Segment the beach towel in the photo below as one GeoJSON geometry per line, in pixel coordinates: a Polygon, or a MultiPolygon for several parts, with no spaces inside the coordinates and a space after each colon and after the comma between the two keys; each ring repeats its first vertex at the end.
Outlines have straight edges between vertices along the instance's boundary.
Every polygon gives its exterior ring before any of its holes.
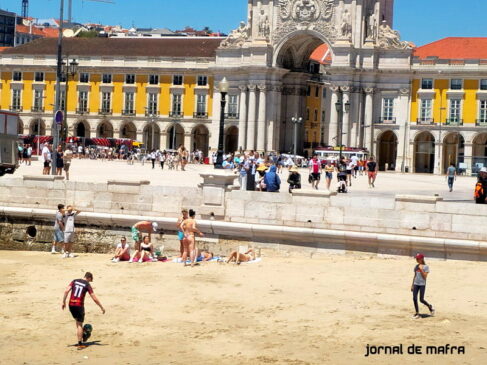
{"type": "MultiPolygon", "coordinates": [[[[207,261],[207,262],[211,262],[220,261],[221,258],[219,257],[213,257],[212,259],[207,261]]],[[[171,261],[174,263],[182,263],[182,259],[180,258],[175,258],[171,261]]],[[[203,256],[202,258],[201,256],[197,258],[196,262],[202,262],[203,260],[203,256]]],[[[191,262],[188,258],[186,262],[188,264],[190,264],[191,262]]]]}

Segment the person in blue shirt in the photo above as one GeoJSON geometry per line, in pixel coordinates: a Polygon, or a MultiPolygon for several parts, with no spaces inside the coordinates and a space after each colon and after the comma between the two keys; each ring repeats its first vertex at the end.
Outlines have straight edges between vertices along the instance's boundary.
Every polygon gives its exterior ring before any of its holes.
{"type": "Polygon", "coordinates": [[[279,177],[276,173],[277,169],[275,165],[272,165],[269,170],[266,174],[264,178],[264,183],[266,186],[268,192],[279,192],[280,188],[281,181],[279,177]]]}

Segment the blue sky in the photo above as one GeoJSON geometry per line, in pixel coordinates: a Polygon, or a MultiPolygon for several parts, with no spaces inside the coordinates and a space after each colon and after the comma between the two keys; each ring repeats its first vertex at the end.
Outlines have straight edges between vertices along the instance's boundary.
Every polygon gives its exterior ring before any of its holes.
{"type": "MultiPolygon", "coordinates": [[[[136,26],[141,27],[166,27],[172,29],[180,29],[187,25],[197,28],[208,26],[215,31],[227,32],[238,26],[239,21],[246,19],[246,0],[113,0],[116,4],[112,5],[84,0],[72,0],[74,9],[74,20],[81,22],[98,22],[111,25],[120,24],[126,27],[136,26]]],[[[487,28],[485,24],[485,14],[487,14],[487,0],[395,0],[395,28],[400,31],[403,39],[408,40],[420,45],[448,36],[476,36],[487,37],[487,28]]],[[[58,17],[60,0],[30,0],[30,16],[41,18],[58,17]]],[[[20,12],[21,0],[0,0],[0,8],[11,11],[20,12]]]]}

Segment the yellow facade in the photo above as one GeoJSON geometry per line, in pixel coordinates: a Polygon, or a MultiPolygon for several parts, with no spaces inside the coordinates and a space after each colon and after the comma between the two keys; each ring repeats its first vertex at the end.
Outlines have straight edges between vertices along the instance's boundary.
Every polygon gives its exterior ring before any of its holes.
{"type": "Polygon", "coordinates": [[[323,100],[323,93],[322,86],[315,84],[309,84],[309,94],[306,99],[306,110],[307,110],[304,122],[305,134],[305,142],[308,146],[312,146],[313,142],[315,144],[320,143],[321,135],[321,128],[322,112],[323,108],[322,104],[323,100]]]}
{"type": "MultiPolygon", "coordinates": [[[[445,123],[449,117],[449,99],[454,98],[462,98],[461,117],[463,124],[471,125],[475,125],[477,119],[479,119],[478,114],[478,105],[477,92],[479,91],[480,83],[478,79],[462,79],[463,83],[463,89],[458,91],[458,96],[455,96],[455,91],[450,91],[450,79],[435,79],[433,85],[432,96],[424,96],[433,99],[433,109],[432,114],[435,123],[445,123]]],[[[422,79],[414,79],[412,82],[412,91],[410,109],[411,121],[415,122],[420,116],[420,105],[421,97],[420,93],[425,91],[421,89],[421,85],[422,79]]],[[[452,77],[456,79],[461,77],[452,77]]]]}
{"type": "MultiPolygon", "coordinates": [[[[145,115],[148,104],[148,90],[159,90],[158,111],[161,116],[170,115],[172,99],[171,90],[173,78],[171,74],[164,74],[159,76],[160,85],[149,85],[149,75],[136,75],[135,89],[136,96],[134,108],[137,115],[145,115]]],[[[111,99],[111,108],[114,115],[121,115],[124,109],[125,96],[124,98],[125,74],[112,74],[112,84],[102,84],[102,73],[90,73],[88,112],[96,116],[101,108],[101,93],[105,85],[112,92],[111,99]]],[[[36,86],[43,86],[44,92],[44,108],[46,113],[53,112],[55,101],[55,92],[56,74],[52,72],[45,72],[45,82],[34,82],[34,72],[22,72],[22,82],[16,82],[22,84],[21,105],[24,112],[31,110],[34,102],[34,90],[36,86]]],[[[183,82],[183,107],[184,117],[192,117],[196,110],[196,101],[195,92],[198,74],[190,75],[185,74],[183,82]]],[[[0,102],[0,108],[6,110],[10,109],[12,102],[12,72],[0,72],[1,91],[0,102]]],[[[78,95],[79,75],[74,78],[70,78],[68,83],[67,98],[68,114],[74,114],[79,107],[78,102],[78,95]]],[[[208,118],[212,115],[213,78],[208,76],[207,97],[207,108],[208,118]]]]}

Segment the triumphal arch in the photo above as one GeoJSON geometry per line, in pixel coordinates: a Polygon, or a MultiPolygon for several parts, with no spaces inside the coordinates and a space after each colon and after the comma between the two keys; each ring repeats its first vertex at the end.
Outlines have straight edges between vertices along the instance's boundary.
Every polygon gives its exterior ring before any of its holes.
{"type": "MultiPolygon", "coordinates": [[[[401,129],[407,122],[410,90],[410,71],[411,45],[401,40],[398,32],[393,29],[393,0],[248,0],[247,20],[242,22],[221,44],[218,50],[214,72],[216,84],[225,76],[229,81],[233,95],[238,95],[239,103],[238,121],[233,122],[238,129],[238,147],[244,150],[273,151],[289,151],[293,145],[293,117],[305,117],[307,87],[311,81],[324,86],[323,139],[328,144],[336,147],[341,137],[343,145],[374,149],[374,135],[381,134],[380,118],[383,98],[393,98],[398,117],[393,128],[401,129]],[[324,43],[330,62],[310,66],[310,54],[324,43]],[[349,110],[337,111],[336,102],[349,105],[349,110]],[[339,124],[343,127],[341,134],[339,124]]],[[[217,146],[219,113],[215,112],[212,127],[212,145],[217,146]]],[[[216,86],[214,93],[214,111],[220,110],[220,94],[216,86]]],[[[300,127],[298,146],[302,146],[304,130],[300,127]]],[[[400,156],[402,150],[401,141],[397,149],[400,156]]]]}

